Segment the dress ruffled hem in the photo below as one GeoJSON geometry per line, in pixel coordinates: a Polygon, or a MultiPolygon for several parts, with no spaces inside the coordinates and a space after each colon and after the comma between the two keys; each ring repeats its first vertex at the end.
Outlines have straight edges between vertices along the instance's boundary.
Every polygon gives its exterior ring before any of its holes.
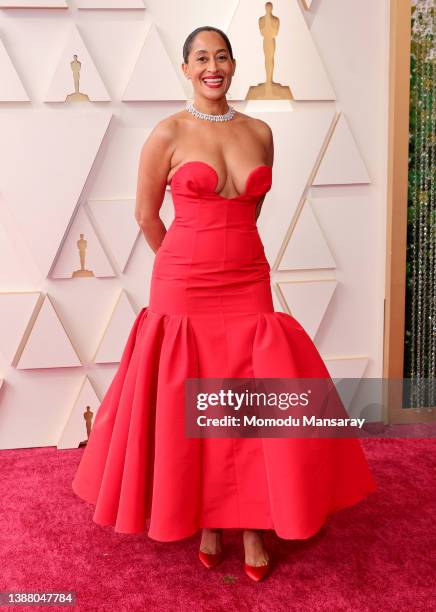
{"type": "Polygon", "coordinates": [[[101,403],[72,485],[75,494],[95,506],[93,521],[102,526],[112,525],[118,533],[146,533],[150,538],[162,542],[179,540],[192,536],[202,527],[273,529],[282,539],[307,539],[316,533],[334,512],[355,504],[377,489],[359,441],[351,438],[187,438],[184,433],[184,384],[186,378],[216,377],[247,378],[324,378],[330,375],[312,340],[294,317],[282,312],[258,312],[250,314],[162,314],[144,306],[133,324],[116,373],[101,403]]]}

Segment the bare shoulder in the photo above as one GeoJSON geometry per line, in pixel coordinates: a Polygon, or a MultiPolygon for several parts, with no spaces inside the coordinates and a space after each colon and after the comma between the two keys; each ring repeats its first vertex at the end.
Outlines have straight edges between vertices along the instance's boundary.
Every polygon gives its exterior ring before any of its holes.
{"type": "Polygon", "coordinates": [[[139,163],[139,180],[143,190],[148,181],[151,186],[146,189],[153,189],[155,185],[160,189],[164,189],[169,171],[171,167],[171,160],[177,143],[180,120],[177,113],[160,120],[153,126],[141,148],[139,163]]]}
{"type": "Polygon", "coordinates": [[[179,112],[162,119],[155,124],[151,130],[142,146],[141,156],[149,166],[160,164],[163,168],[170,167],[172,156],[176,148],[176,145],[180,131],[182,122],[179,112]]]}
{"type": "Polygon", "coordinates": [[[152,140],[156,142],[159,142],[163,145],[169,145],[175,140],[180,120],[179,121],[178,113],[169,116],[162,119],[155,124],[150,133],[146,141],[152,140]]]}
{"type": "Polygon", "coordinates": [[[258,118],[250,118],[253,122],[253,128],[257,131],[259,135],[263,140],[265,145],[269,145],[273,139],[273,134],[270,125],[266,122],[258,118]]]}
{"type": "Polygon", "coordinates": [[[271,128],[267,122],[263,120],[256,117],[253,117],[244,113],[238,112],[241,121],[245,122],[248,128],[252,130],[263,142],[264,146],[269,146],[273,139],[273,136],[271,128]]]}

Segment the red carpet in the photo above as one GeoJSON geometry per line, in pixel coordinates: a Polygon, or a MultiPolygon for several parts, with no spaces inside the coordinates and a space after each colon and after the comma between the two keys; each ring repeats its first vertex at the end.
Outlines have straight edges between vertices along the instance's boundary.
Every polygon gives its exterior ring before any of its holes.
{"type": "MultiPolygon", "coordinates": [[[[435,439],[370,439],[362,442],[379,488],[366,500],[333,515],[324,528],[309,540],[291,541],[280,540],[273,532],[267,532],[265,540],[275,560],[270,574],[263,583],[253,583],[243,573],[242,533],[238,530],[225,530],[223,542],[229,554],[221,566],[209,571],[202,567],[197,558],[200,533],[182,541],[161,544],[146,536],[114,534],[112,527],[102,528],[91,521],[93,507],[77,498],[70,485],[83,450],[57,451],[54,447],[0,451],[1,474],[0,557],[0,591],[18,591],[75,590],[78,597],[75,610],[96,611],[104,610],[125,611],[172,610],[281,611],[429,611],[435,599],[433,555],[436,549],[435,496],[435,439]]],[[[71,607],[25,607],[19,610],[67,610],[71,607]]]]}

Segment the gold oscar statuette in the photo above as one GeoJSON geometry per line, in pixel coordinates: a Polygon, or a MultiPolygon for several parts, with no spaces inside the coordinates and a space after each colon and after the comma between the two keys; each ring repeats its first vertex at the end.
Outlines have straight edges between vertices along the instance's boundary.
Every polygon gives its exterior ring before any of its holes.
{"type": "Polygon", "coordinates": [[[250,86],[246,98],[247,100],[264,99],[293,99],[291,91],[289,87],[273,81],[274,59],[276,44],[275,38],[278,34],[280,25],[280,19],[272,14],[273,5],[270,1],[265,4],[266,12],[264,16],[260,17],[258,22],[261,35],[263,36],[263,49],[265,60],[266,82],[254,86],[250,86]]]}
{"type": "Polygon", "coordinates": [[[74,86],[75,92],[67,95],[65,101],[89,101],[88,95],[80,92],[79,87],[80,76],[81,62],[77,59],[78,57],[75,53],[73,56],[73,61],[70,62],[70,65],[73,75],[74,86]]]}
{"type": "Polygon", "coordinates": [[[79,443],[79,448],[82,447],[86,446],[87,442],[89,438],[92,426],[92,421],[94,413],[91,411],[90,406],[86,406],[86,410],[83,414],[83,417],[86,423],[87,439],[79,443]]]}
{"type": "Polygon", "coordinates": [[[80,238],[76,243],[78,247],[79,251],[80,261],[80,269],[73,271],[72,278],[83,277],[93,277],[95,276],[92,271],[85,268],[85,257],[87,244],[87,240],[83,239],[84,233],[80,233],[80,238]]]}

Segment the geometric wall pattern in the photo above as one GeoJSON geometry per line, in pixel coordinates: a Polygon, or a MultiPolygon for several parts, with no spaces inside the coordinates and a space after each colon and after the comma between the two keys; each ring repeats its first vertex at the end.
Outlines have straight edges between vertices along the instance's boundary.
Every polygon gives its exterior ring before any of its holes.
{"type": "Polygon", "coordinates": [[[337,285],[337,281],[333,279],[312,281],[310,280],[289,282],[278,282],[278,288],[289,310],[289,313],[297,319],[305,329],[311,338],[314,340],[337,285]]]}
{"type": "Polygon", "coordinates": [[[362,417],[362,406],[357,405],[354,408],[352,402],[358,392],[360,383],[363,377],[369,361],[367,357],[357,357],[341,358],[337,357],[331,358],[324,358],[326,366],[330,375],[334,381],[339,395],[350,417],[362,417]]]}
{"type": "Polygon", "coordinates": [[[82,366],[81,361],[55,309],[49,296],[47,294],[39,310],[17,363],[17,369],[44,368],[67,367],[82,366]]]}
{"type": "Polygon", "coordinates": [[[115,272],[110,262],[88,217],[85,207],[81,206],[77,212],[66,236],[54,266],[50,274],[50,278],[72,278],[73,275],[78,278],[101,277],[112,277],[116,276],[115,272]]]}
{"type": "Polygon", "coordinates": [[[2,40],[0,38],[0,102],[25,102],[29,101],[29,97],[25,89],[2,40]]]}
{"type": "Polygon", "coordinates": [[[0,188],[5,205],[9,207],[16,221],[17,227],[27,243],[42,274],[47,277],[67,230],[82,191],[111,120],[111,112],[99,110],[69,113],[67,121],[64,114],[47,111],[33,111],[28,114],[5,110],[0,116],[0,156],[2,171],[0,188]]]}
{"type": "Polygon", "coordinates": [[[312,4],[312,0],[303,0],[303,3],[306,9],[306,10],[310,10],[312,4]]]}
{"type": "Polygon", "coordinates": [[[93,360],[96,363],[115,363],[120,361],[125,343],[126,343],[129,332],[137,315],[133,309],[125,292],[121,290],[97,348],[93,360]]]}
{"type": "Polygon", "coordinates": [[[0,293],[0,351],[6,363],[11,365],[15,365],[21,353],[32,326],[32,317],[37,310],[38,303],[42,301],[41,293],[29,291],[25,292],[11,292],[0,293]]]}
{"type": "Polygon", "coordinates": [[[313,181],[313,185],[348,184],[369,183],[370,179],[366,168],[356,143],[353,137],[348,123],[343,113],[341,113],[335,127],[316,175],[313,181]]]}
{"type": "Polygon", "coordinates": [[[265,251],[272,268],[276,270],[282,253],[286,246],[289,235],[299,210],[303,205],[306,194],[321,158],[335,119],[335,110],[331,108],[309,108],[304,105],[296,105],[292,112],[250,112],[251,116],[258,117],[266,121],[273,131],[275,150],[275,160],[286,160],[286,163],[275,164],[273,170],[273,184],[262,210],[266,213],[260,215],[258,224],[265,247],[265,251]],[[287,138],[285,134],[292,134],[292,138],[287,138]]]}
{"type": "Polygon", "coordinates": [[[122,101],[169,100],[186,100],[187,96],[180,77],[165,48],[156,27],[152,24],[149,29],[133,70],[122,96],[122,101]]]}
{"type": "Polygon", "coordinates": [[[306,198],[303,208],[288,242],[282,258],[280,261],[279,269],[285,270],[335,268],[335,263],[333,257],[322,231],[311,204],[310,200],[306,198]],[[307,240],[307,236],[311,237],[310,241],[307,240]]]}
{"type": "MultiPolygon", "coordinates": [[[[329,372],[332,378],[339,379],[343,378],[346,379],[361,379],[365,372],[368,362],[368,358],[363,356],[354,356],[345,358],[341,357],[326,357],[326,364],[328,364],[329,372]]],[[[350,390],[352,389],[352,385],[350,383],[350,390]]],[[[346,387],[348,390],[348,385],[346,387]]]]}
{"type": "MultiPolygon", "coordinates": [[[[65,376],[81,375],[79,384],[58,403],[56,393],[37,393],[39,418],[32,421],[32,431],[22,438],[26,445],[37,446],[49,424],[53,423],[50,441],[60,448],[74,448],[87,439],[87,426],[94,419],[100,404],[92,379],[99,380],[101,393],[110,378],[110,366],[118,363],[139,305],[147,305],[147,290],[153,257],[134,218],[136,165],[139,159],[138,138],[143,141],[159,118],[182,109],[189,85],[181,73],[181,45],[187,32],[197,26],[179,3],[170,6],[178,27],[167,19],[170,2],[155,3],[149,12],[142,0],[76,0],[72,6],[83,10],[65,13],[67,26],[53,51],[47,78],[38,82],[34,70],[27,70],[15,49],[13,33],[4,28],[6,47],[0,42],[0,102],[57,102],[27,111],[9,110],[0,115],[0,214],[7,214],[41,275],[16,286],[5,273],[8,284],[0,287],[0,357],[12,370],[0,374],[5,381],[0,398],[3,423],[4,440],[20,445],[18,420],[25,415],[26,397],[19,398],[19,410],[14,410],[8,388],[32,389],[32,381],[23,377],[62,368],[65,376]],[[114,38],[114,52],[93,28],[92,19],[133,16],[144,21],[144,31],[120,42],[132,49],[130,59],[115,74],[111,66],[119,39],[114,38]],[[71,338],[68,328],[74,329],[72,311],[93,325],[93,333],[81,337],[79,328],[71,338]],[[105,85],[120,93],[118,101],[111,98],[105,85]],[[141,9],[122,14],[124,9],[141,9]],[[128,173],[129,181],[119,179],[128,173]]],[[[272,14],[281,20],[275,39],[274,81],[290,89],[293,100],[251,100],[236,108],[268,123],[274,132],[275,154],[272,185],[257,223],[271,267],[274,308],[295,315],[312,338],[324,340],[330,324],[335,325],[344,265],[336,234],[322,212],[322,201],[310,190],[336,189],[325,203],[333,208],[343,186],[363,188],[372,181],[358,145],[358,133],[352,129],[345,112],[335,107],[337,69],[322,57],[312,31],[321,10],[327,28],[335,11],[325,2],[275,0],[272,14]],[[312,28],[307,24],[304,10],[312,10],[312,28]]],[[[227,98],[245,101],[249,88],[265,80],[263,42],[258,20],[266,11],[264,0],[240,0],[228,8],[198,5],[199,16],[206,7],[211,17],[203,21],[217,24],[218,13],[225,20],[218,26],[229,32],[238,66],[227,98]]],[[[361,378],[368,367],[369,356],[356,343],[357,350],[321,351],[332,378],[361,378]]],[[[0,8],[70,6],[62,0],[0,0],[0,8]]],[[[160,214],[167,228],[174,217],[170,188],[166,190],[160,214]]],[[[344,211],[359,224],[359,198],[353,197],[344,211]]],[[[4,248],[0,252],[14,256],[13,250],[4,248]]],[[[18,270],[18,261],[10,264],[18,270]]]]}
{"type": "Polygon", "coordinates": [[[94,62],[77,27],[75,26],[71,28],[69,36],[59,59],[49,87],[44,99],[47,102],[61,102],[82,103],[88,101],[109,101],[110,97],[96,67],[94,62]]]}
{"type": "Polygon", "coordinates": [[[72,448],[77,448],[81,442],[87,440],[88,432],[91,428],[96,416],[101,402],[89,378],[85,377],[82,385],[64,424],[61,433],[57,442],[57,448],[61,449],[72,448]]]}
{"type": "Polygon", "coordinates": [[[141,230],[135,219],[134,213],[136,201],[132,198],[128,199],[98,200],[88,200],[87,204],[99,235],[101,243],[105,245],[106,250],[120,272],[124,272],[128,261],[132,252],[135,242],[140,234],[141,230]]]}

